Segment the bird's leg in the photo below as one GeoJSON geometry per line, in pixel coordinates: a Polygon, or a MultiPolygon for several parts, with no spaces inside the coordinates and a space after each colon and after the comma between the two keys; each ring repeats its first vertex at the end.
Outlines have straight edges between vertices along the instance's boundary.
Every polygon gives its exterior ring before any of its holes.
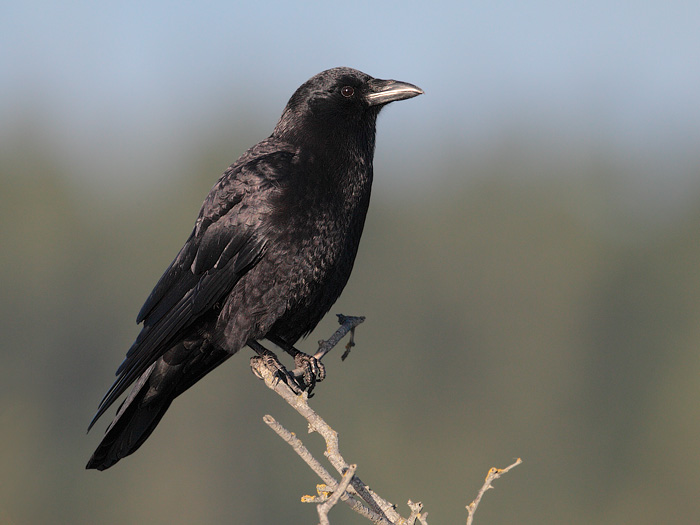
{"type": "Polygon", "coordinates": [[[264,347],[257,341],[252,340],[247,343],[258,355],[251,358],[251,369],[258,379],[263,379],[258,370],[259,366],[263,366],[272,372],[273,375],[284,381],[297,395],[301,394],[306,388],[305,384],[301,384],[295,376],[287,371],[274,353],[264,347]]]}
{"type": "Polygon", "coordinates": [[[325,367],[321,361],[315,357],[302,352],[279,337],[268,333],[267,339],[291,355],[294,359],[296,368],[289,373],[297,380],[301,379],[310,398],[312,396],[312,392],[317,382],[321,382],[326,376],[325,367]]]}

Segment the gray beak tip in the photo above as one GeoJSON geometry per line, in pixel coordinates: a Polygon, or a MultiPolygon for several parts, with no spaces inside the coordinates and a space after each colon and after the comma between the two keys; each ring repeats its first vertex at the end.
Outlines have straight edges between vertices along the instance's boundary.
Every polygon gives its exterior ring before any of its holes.
{"type": "Polygon", "coordinates": [[[385,80],[373,79],[370,83],[370,92],[365,96],[370,106],[379,105],[383,105],[395,101],[408,99],[425,93],[422,89],[410,83],[391,80],[385,80]]]}

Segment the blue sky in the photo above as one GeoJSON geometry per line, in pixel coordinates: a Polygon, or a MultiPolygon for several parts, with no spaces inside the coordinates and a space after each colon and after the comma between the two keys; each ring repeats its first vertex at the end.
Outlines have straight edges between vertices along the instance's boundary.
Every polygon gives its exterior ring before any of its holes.
{"type": "Polygon", "coordinates": [[[380,123],[378,156],[402,145],[403,162],[417,165],[417,179],[428,164],[424,147],[440,155],[443,147],[470,152],[519,128],[544,130],[544,142],[551,136],[557,146],[568,143],[601,145],[631,156],[655,156],[680,162],[670,170],[689,178],[700,157],[696,152],[700,139],[700,2],[623,1],[557,2],[369,2],[357,0],[350,2],[68,2],[26,1],[0,5],[0,138],[6,137],[30,114],[59,152],[97,180],[103,177],[94,166],[127,150],[132,163],[124,159],[126,171],[167,170],[163,157],[176,158],[172,150],[206,135],[216,122],[256,122],[258,139],[270,131],[292,91],[313,73],[338,65],[350,65],[376,76],[410,81],[424,88],[426,96],[388,110],[380,123]]]}

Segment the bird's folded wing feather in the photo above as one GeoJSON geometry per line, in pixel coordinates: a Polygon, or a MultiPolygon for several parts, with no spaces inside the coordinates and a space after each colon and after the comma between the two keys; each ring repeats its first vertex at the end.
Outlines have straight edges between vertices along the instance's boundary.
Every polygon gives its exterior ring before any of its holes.
{"type": "Polygon", "coordinates": [[[250,152],[227,170],[205,200],[193,231],[182,249],[158,282],[137,316],[137,322],[144,322],[143,328],[117,371],[118,378],[104,397],[90,426],[103,414],[130,385],[167,351],[174,337],[228,295],[238,280],[261,259],[267,243],[266,220],[270,212],[270,198],[280,187],[279,175],[289,172],[282,166],[293,161],[293,153],[279,150],[273,153],[251,157],[250,152]]]}

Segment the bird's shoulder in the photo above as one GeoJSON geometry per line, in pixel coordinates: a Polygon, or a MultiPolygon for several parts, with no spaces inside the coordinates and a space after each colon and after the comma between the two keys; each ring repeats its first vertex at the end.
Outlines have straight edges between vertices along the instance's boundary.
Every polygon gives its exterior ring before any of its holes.
{"type": "Polygon", "coordinates": [[[266,217],[270,212],[275,193],[284,185],[285,174],[293,163],[296,153],[294,148],[278,141],[266,140],[251,148],[226,170],[210,191],[203,203],[191,234],[180,251],[154,288],[137,317],[137,323],[149,317],[155,319],[161,316],[195,286],[201,286],[200,281],[206,272],[211,272],[223,267],[235,256],[240,260],[236,267],[237,272],[244,271],[247,261],[256,259],[262,251],[266,243],[266,217]]]}
{"type": "Polygon", "coordinates": [[[287,143],[269,137],[248,150],[235,162],[228,167],[210,191],[203,204],[198,217],[195,230],[196,235],[235,209],[237,215],[243,212],[254,214],[264,212],[274,194],[288,186],[296,170],[299,153],[298,149],[287,143]]]}

